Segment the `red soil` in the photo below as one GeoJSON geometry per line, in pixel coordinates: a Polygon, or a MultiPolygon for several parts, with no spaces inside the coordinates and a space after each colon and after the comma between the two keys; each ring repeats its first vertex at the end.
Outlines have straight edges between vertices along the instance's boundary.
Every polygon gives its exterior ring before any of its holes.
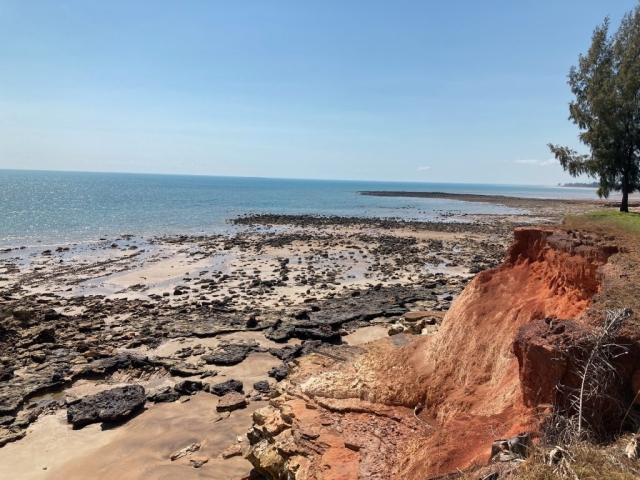
{"type": "Polygon", "coordinates": [[[280,410],[294,395],[318,416],[310,422],[295,417],[289,426],[299,448],[293,457],[304,458],[305,469],[298,472],[297,479],[360,478],[422,479],[487,462],[492,441],[525,431],[535,432],[538,422],[535,409],[553,387],[553,371],[546,363],[546,356],[528,355],[532,352],[553,350],[535,343],[550,325],[539,321],[553,317],[579,320],[600,288],[600,268],[616,250],[585,244],[575,235],[531,228],[516,230],[514,242],[501,266],[481,273],[470,283],[445,316],[439,332],[400,348],[394,348],[389,340],[367,346],[369,352],[350,363],[318,359],[315,355],[301,360],[299,368],[286,385],[287,394],[275,403],[280,410]],[[419,403],[425,406],[420,417],[436,427],[431,429],[415,419],[412,410],[419,403]],[[300,432],[316,429],[331,440],[310,439],[300,432]],[[536,321],[545,326],[522,336],[521,328],[536,321]],[[380,415],[379,408],[389,408],[391,412],[380,415]],[[358,438],[356,447],[348,436],[358,438]],[[330,399],[340,399],[341,408],[330,399]],[[324,416],[324,424],[317,419],[324,416]]]}

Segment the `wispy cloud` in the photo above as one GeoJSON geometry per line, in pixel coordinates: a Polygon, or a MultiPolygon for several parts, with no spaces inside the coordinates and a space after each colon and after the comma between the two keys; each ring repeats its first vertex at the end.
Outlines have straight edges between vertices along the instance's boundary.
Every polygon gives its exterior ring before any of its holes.
{"type": "Polygon", "coordinates": [[[514,161],[514,163],[520,164],[531,165],[541,166],[545,166],[558,165],[558,161],[554,158],[550,158],[552,159],[544,160],[545,161],[534,159],[519,159],[514,161]]]}
{"type": "Polygon", "coordinates": [[[431,167],[429,166],[419,166],[418,168],[417,166],[417,171],[427,171],[431,169],[431,167]]]}

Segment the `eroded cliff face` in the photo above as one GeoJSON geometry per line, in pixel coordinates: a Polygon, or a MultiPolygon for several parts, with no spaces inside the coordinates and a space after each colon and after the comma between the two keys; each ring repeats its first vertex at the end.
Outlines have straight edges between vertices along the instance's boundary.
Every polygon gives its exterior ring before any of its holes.
{"type": "Polygon", "coordinates": [[[423,479],[488,461],[490,442],[524,431],[535,432],[538,422],[536,407],[551,397],[554,384],[566,366],[551,366],[550,357],[556,349],[552,335],[589,327],[582,319],[594,295],[601,289],[604,265],[617,248],[591,243],[577,234],[532,228],[516,230],[514,242],[501,266],[478,274],[448,311],[437,334],[418,337],[396,336],[373,343],[363,348],[342,347],[298,360],[289,378],[280,385],[281,395],[254,415],[254,426],[249,434],[252,447],[248,457],[256,468],[276,478],[319,479],[381,478],[423,479]],[[553,318],[568,320],[562,332],[554,332],[553,318]]]}

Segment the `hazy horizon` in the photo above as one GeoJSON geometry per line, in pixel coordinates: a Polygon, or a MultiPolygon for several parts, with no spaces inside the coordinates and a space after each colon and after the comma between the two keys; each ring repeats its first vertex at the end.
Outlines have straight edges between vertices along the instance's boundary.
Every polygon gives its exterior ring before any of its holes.
{"type": "MultiPolygon", "coordinates": [[[[242,179],[289,180],[314,181],[341,182],[384,183],[396,183],[400,184],[407,183],[423,184],[462,185],[528,186],[535,187],[555,187],[565,183],[590,183],[594,180],[587,178],[583,180],[581,179],[571,178],[566,182],[558,182],[546,184],[522,183],[500,183],[478,182],[455,182],[439,181],[417,180],[376,180],[356,179],[320,178],[288,177],[262,176],[238,175],[222,175],[203,173],[172,173],[150,172],[139,172],[133,171],[129,172],[115,171],[85,170],[71,170],[24,168],[0,168],[0,171],[33,172],[72,173],[107,174],[136,175],[188,176],[201,177],[236,178],[242,179]]],[[[611,192],[614,195],[618,192],[611,192]]]]}

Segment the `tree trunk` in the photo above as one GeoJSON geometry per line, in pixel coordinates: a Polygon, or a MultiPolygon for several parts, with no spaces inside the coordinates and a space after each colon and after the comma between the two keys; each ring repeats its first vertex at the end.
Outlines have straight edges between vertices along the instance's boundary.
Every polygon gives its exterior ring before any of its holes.
{"type": "Polygon", "coordinates": [[[627,187],[623,187],[622,194],[622,200],[620,206],[620,212],[629,212],[628,205],[628,197],[629,195],[627,187]]]}

